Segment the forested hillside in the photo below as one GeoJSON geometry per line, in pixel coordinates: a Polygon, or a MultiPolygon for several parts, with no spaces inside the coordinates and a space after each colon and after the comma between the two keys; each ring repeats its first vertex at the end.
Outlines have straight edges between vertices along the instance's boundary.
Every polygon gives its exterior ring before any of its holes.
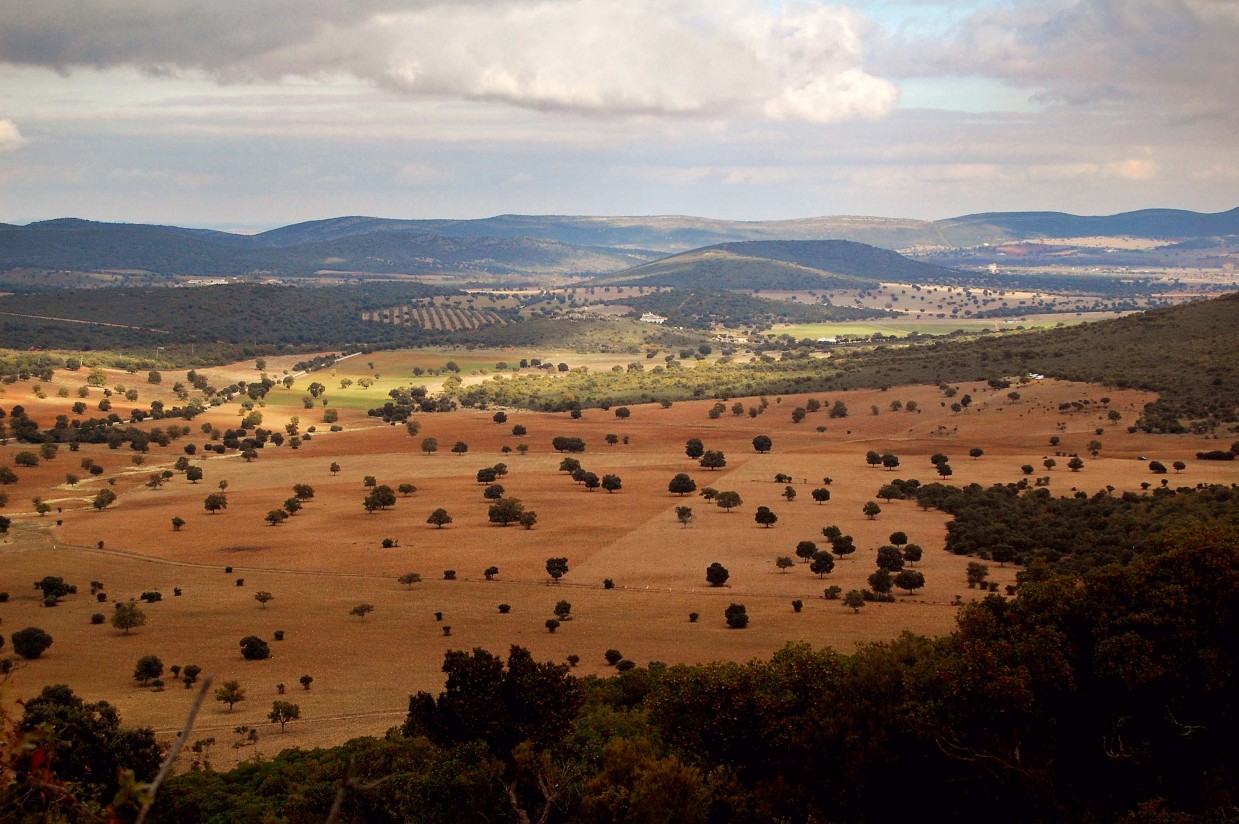
{"type": "Polygon", "coordinates": [[[190,344],[230,344],[338,347],[353,342],[415,342],[422,331],[416,327],[399,327],[362,321],[362,313],[398,303],[446,293],[444,289],[413,283],[378,283],[353,286],[314,288],[249,284],[237,284],[188,288],[77,290],[0,298],[0,347],[25,348],[37,341],[42,348],[93,349],[122,349],[132,347],[172,347],[190,344]]]}
{"type": "Polygon", "coordinates": [[[620,270],[651,259],[655,254],[579,246],[538,238],[458,238],[403,226],[371,226],[355,231],[247,236],[172,227],[97,223],[88,221],[58,220],[21,227],[0,227],[0,271],[17,268],[88,271],[119,270],[168,274],[226,276],[257,274],[309,277],[323,271],[380,273],[482,275],[534,275],[557,274],[579,276],[620,270]]]}

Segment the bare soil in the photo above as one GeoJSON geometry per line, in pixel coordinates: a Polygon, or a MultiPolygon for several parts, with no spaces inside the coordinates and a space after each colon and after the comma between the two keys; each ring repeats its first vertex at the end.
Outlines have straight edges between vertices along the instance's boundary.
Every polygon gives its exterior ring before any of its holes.
{"type": "MultiPolygon", "coordinates": [[[[443,651],[480,646],[500,653],[517,643],[544,660],[580,655],[579,674],[606,674],[603,651],[614,646],[635,662],[763,658],[791,640],[848,650],[904,632],[942,634],[954,627],[955,600],[981,597],[964,582],[967,559],[944,552],[945,516],[905,502],[884,503],[872,521],[860,512],[882,484],[899,477],[938,480],[928,456],[950,454],[954,484],[1012,482],[1032,463],[1057,494],[1158,483],[1147,462],[1185,460],[1189,469],[1170,483],[1236,482],[1239,466],[1194,461],[1194,452],[1219,447],[1215,439],[1127,434],[1148,394],[1043,380],[1020,387],[1017,402],[981,383],[958,387],[975,401],[959,414],[936,386],[815,395],[825,408],[794,425],[790,413],[810,396],[772,398],[764,415],[707,417],[712,401],[636,406],[626,421],[610,411],[586,410],[581,420],[509,409],[506,424],[492,422],[493,410],[422,416],[418,437],[341,406],[342,433],[318,429],[300,449],[267,447],[251,464],[236,456],[194,456],[206,477],[195,485],[178,475],[159,490],[143,486],[151,472],[171,467],[186,443],[203,444],[202,422],[228,428],[240,419],[235,403],[191,421],[192,434],[132,465],[130,450],[89,445],[17,471],[20,481],[5,488],[14,525],[0,548],[0,588],[11,596],[0,608],[5,634],[33,624],[56,639],[43,658],[20,665],[8,698],[30,697],[47,683],[69,683],[82,697],[116,703],[127,723],[150,725],[169,737],[182,722],[194,693],[172,680],[164,691],[138,686],[131,676],[138,657],[156,653],[166,665],[196,663],[219,681],[237,678],[249,695],[232,711],[212,700],[203,711],[194,737],[214,736],[216,765],[293,746],[327,745],[400,724],[411,692],[441,689],[443,651]],[[858,614],[822,597],[825,586],[864,588],[878,547],[897,529],[924,547],[925,588],[892,604],[869,604],[858,614]],[[804,539],[826,544],[820,530],[829,523],[854,536],[859,549],[822,581],[802,563],[783,573],[774,564],[804,539]],[[503,488],[539,514],[534,529],[490,525],[476,470],[506,462],[503,488]],[[550,447],[554,435],[579,435],[588,445],[578,457],[589,471],[622,477],[620,492],[588,491],[557,470],[562,457],[550,447]],[[143,607],[149,623],[127,634],[89,621],[93,612],[110,616],[113,606],[88,595],[90,581],[102,581],[108,602],[159,590],[164,600],[143,607]],[[728,514],[697,496],[672,496],[666,485],[675,473],[688,472],[699,486],[740,492],[744,505],[728,514]],[[367,474],[384,484],[413,483],[418,489],[390,510],[367,514],[362,506],[367,474]],[[316,497],[281,526],[268,526],[263,516],[291,496],[293,483],[311,483],[316,497]],[[283,734],[265,719],[281,682],[303,713],[283,734]],[[80,589],[55,608],[44,607],[32,581],[58,574],[80,589]],[[727,467],[712,473],[684,455],[685,440],[695,437],[727,455],[727,467]],[[243,661],[238,641],[251,633],[271,643],[270,660],[243,661]],[[722,613],[731,602],[745,603],[752,621],[745,631],[727,630],[722,613]],[[868,449],[898,454],[901,466],[891,473],[865,464],[868,449]],[[570,601],[572,618],[551,635],[544,625],[558,600],[570,601]],[[548,583],[545,561],[566,555],[571,570],[557,586],[548,583]],[[202,502],[225,479],[228,508],[212,516],[202,502]],[[726,587],[710,588],[703,573],[716,560],[731,571],[726,587]],[[95,512],[89,501],[105,485],[120,495],[113,507],[95,512]],[[258,745],[233,749],[242,723],[261,729],[258,745]],[[752,515],[760,504],[779,515],[772,529],[757,525],[752,515]],[[442,530],[426,523],[429,513],[442,506],[455,520],[442,530]],[[809,493],[830,476],[831,501],[818,506],[809,493]],[[774,439],[771,454],[755,454],[750,441],[760,433],[774,439]],[[830,420],[825,411],[838,399],[848,404],[850,417],[830,420]],[[85,456],[106,467],[103,476],[88,476],[78,465],[85,456]],[[678,505],[692,506],[696,517],[687,529],[674,517],[678,505]],[[791,475],[797,496],[789,503],[775,474],[791,475]],[[1067,453],[1080,453],[1087,465],[1075,474],[1065,468],[1067,453]],[[424,436],[437,437],[440,451],[428,456],[419,447],[424,436]],[[920,412],[890,411],[893,400],[918,402],[920,412]],[[1060,412],[1059,403],[1092,400],[1083,412],[1060,412]],[[29,502],[37,496],[54,506],[40,519],[29,502]],[[396,577],[418,571],[424,582],[405,588],[396,577]],[[365,619],[348,615],[361,602],[375,606],[365,619]],[[1094,437],[1104,444],[1099,458],[1085,452],[1094,437]],[[1041,461],[1062,452],[1054,471],[1045,471],[1041,461]],[[469,444],[463,457],[447,451],[457,440],[469,444]],[[253,598],[261,590],[275,595],[265,608],[253,598]],[[499,578],[486,582],[483,569],[499,566],[499,578]],[[84,478],[76,487],[64,483],[67,471],[84,478]],[[527,442],[528,455],[500,451],[527,442]],[[304,673],[315,678],[308,692],[297,681],[304,673]],[[515,423],[529,428],[520,439],[510,434],[515,423]],[[609,447],[607,433],[628,441],[609,447]]],[[[64,373],[36,400],[25,383],[10,385],[0,405],[22,404],[44,425],[74,402],[84,374],[64,373]],[[60,385],[71,387],[70,399],[55,396],[60,385]]],[[[271,394],[263,426],[277,429],[297,414],[303,431],[321,415],[279,397],[300,398],[315,373],[271,394]]],[[[397,353],[381,353],[373,370],[409,373],[397,353]]],[[[258,377],[251,362],[220,370],[213,380],[258,377]]],[[[158,389],[119,372],[115,377],[148,392],[169,394],[170,374],[158,389]]],[[[1012,584],[1017,569],[990,563],[991,580],[1012,584]]],[[[3,466],[30,446],[10,443],[0,448],[3,466]]]]}

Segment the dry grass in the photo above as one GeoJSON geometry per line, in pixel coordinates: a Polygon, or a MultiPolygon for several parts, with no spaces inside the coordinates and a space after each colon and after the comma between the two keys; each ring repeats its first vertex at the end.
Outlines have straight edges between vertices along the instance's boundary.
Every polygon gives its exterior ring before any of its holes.
{"type": "MultiPolygon", "coordinates": [[[[1020,388],[1019,402],[979,385],[960,386],[976,399],[971,410],[955,415],[936,387],[919,387],[818,396],[823,401],[845,400],[853,416],[832,421],[819,411],[797,426],[789,418],[806,397],[774,398],[764,416],[706,418],[711,401],[632,407],[631,419],[588,409],[582,419],[510,410],[507,424],[493,424],[490,410],[424,416],[416,439],[352,410],[341,410],[342,433],[319,432],[299,450],[269,448],[252,464],[233,456],[194,459],[206,472],[199,485],[177,478],[158,491],[142,486],[150,472],[172,464],[186,441],[202,442],[196,419],[191,437],[153,453],[135,470],[126,451],[90,445],[26,471],[7,491],[15,528],[0,549],[0,589],[12,593],[0,611],[6,631],[41,625],[56,639],[48,654],[19,671],[14,698],[33,694],[46,683],[67,682],[84,697],[115,702],[128,721],[172,733],[194,695],[176,684],[162,692],[139,688],[130,676],[137,657],[157,653],[167,665],[196,663],[221,679],[237,678],[250,694],[231,714],[220,704],[204,709],[196,735],[230,743],[238,723],[262,726],[257,748],[216,748],[217,764],[288,747],[335,743],[400,723],[410,691],[440,689],[442,653],[449,648],[527,646],[541,659],[581,655],[580,673],[607,673],[601,652],[613,646],[635,661],[691,662],[764,656],[793,639],[846,650],[908,630],[934,634],[952,629],[955,596],[976,597],[963,583],[966,560],[942,551],[945,518],[906,502],[883,503],[877,520],[866,520],[860,509],[892,477],[936,480],[928,457],[940,451],[952,456],[953,484],[1011,482],[1055,450],[1085,454],[1083,472],[1053,471],[1052,491],[1132,489],[1154,479],[1138,456],[1190,463],[1182,482],[1236,482],[1239,468],[1192,461],[1194,452],[1218,445],[1202,438],[1131,435],[1105,421],[1105,410],[1060,414],[1058,403],[1108,395],[1125,420],[1134,420],[1147,395],[1048,381],[1020,388]],[[857,615],[821,597],[824,585],[862,588],[877,547],[897,528],[925,547],[925,589],[894,604],[868,605],[857,615]],[[833,522],[855,537],[859,550],[822,582],[803,565],[781,574],[773,561],[833,522]],[[503,460],[511,471],[500,483],[540,516],[534,530],[489,526],[476,470],[503,460]],[[159,589],[165,600],[144,608],[150,622],[129,635],[89,623],[91,613],[112,611],[85,593],[91,579],[102,581],[114,601],[159,589]],[[561,473],[549,441],[560,434],[584,437],[589,449],[579,457],[590,471],[621,475],[623,491],[589,493],[561,473]],[[665,491],[676,472],[689,472],[700,486],[739,491],[745,504],[728,515],[695,496],[680,498],[665,491]],[[391,485],[411,481],[419,490],[389,511],[368,515],[361,506],[365,474],[391,485]],[[48,574],[62,575],[83,590],[56,608],[43,608],[30,583],[48,574]],[[268,527],[262,517],[290,496],[293,483],[311,483],[317,496],[282,526],[268,527]],[[728,455],[727,469],[710,473],[683,456],[684,441],[694,436],[728,455]],[[281,733],[264,719],[282,682],[304,718],[281,733]],[[268,661],[244,662],[237,641],[250,633],[269,640],[278,628],[288,633],[268,661]],[[86,455],[108,468],[105,475],[69,489],[62,482],[86,455]],[[733,600],[748,606],[750,629],[727,631],[722,611],[733,600]],[[91,510],[88,499],[111,478],[121,498],[104,513],[91,510]],[[897,453],[903,464],[892,474],[866,466],[868,449],[897,453]],[[558,599],[571,601],[573,618],[552,635],[543,626],[558,599]],[[560,586],[547,585],[544,561],[567,555],[571,570],[560,586]],[[210,516],[201,501],[227,479],[228,510],[210,516]],[[708,588],[704,568],[717,560],[731,571],[728,588],[708,588]],[[442,531],[425,524],[428,513],[445,507],[456,521],[442,531]],[[27,502],[37,494],[62,509],[39,520],[27,502]],[[757,505],[771,506],[780,521],[766,530],[752,520],[757,505]],[[817,506],[808,493],[830,475],[833,500],[817,506]],[[1084,453],[1095,427],[1106,428],[1100,460],[1084,453]],[[788,504],[774,474],[792,475],[799,496],[788,504]],[[774,452],[758,456],[749,444],[756,433],[773,437],[774,452]],[[686,530],[674,518],[675,506],[692,505],[697,517],[686,530]],[[406,571],[420,571],[426,580],[408,590],[395,579],[406,571]],[[424,436],[437,437],[441,452],[427,457],[418,447],[424,436]],[[888,411],[895,400],[917,400],[920,413],[888,411]],[[347,614],[362,601],[376,606],[364,621],[347,614]],[[499,451],[523,441],[531,445],[527,457],[499,451]],[[486,582],[482,573],[492,563],[502,570],[498,581],[486,582]],[[446,451],[459,439],[470,445],[464,458],[446,451]],[[252,596],[261,589],[276,597],[265,609],[252,596]],[[607,433],[629,437],[628,445],[607,446],[607,433]],[[297,683],[302,673],[315,676],[310,692],[297,683]],[[188,522],[180,533],[169,526],[174,515],[188,522]],[[517,423],[529,427],[524,438],[509,435],[517,423]],[[966,457],[974,445],[986,450],[979,461],[966,457]],[[398,549],[379,548],[387,537],[400,540],[398,549]]],[[[77,398],[58,399],[53,396],[26,406],[41,421],[77,398]]],[[[277,427],[304,410],[267,406],[264,426],[277,427]]],[[[401,369],[396,352],[373,356],[384,376],[401,369]]],[[[228,427],[239,418],[235,406],[203,418],[228,427]]],[[[1015,569],[991,567],[994,580],[1012,582],[1015,569]]],[[[251,362],[220,373],[257,376],[251,362]]],[[[3,446],[5,465],[24,446],[3,446]]],[[[16,384],[3,399],[11,407],[23,384],[16,384]]]]}

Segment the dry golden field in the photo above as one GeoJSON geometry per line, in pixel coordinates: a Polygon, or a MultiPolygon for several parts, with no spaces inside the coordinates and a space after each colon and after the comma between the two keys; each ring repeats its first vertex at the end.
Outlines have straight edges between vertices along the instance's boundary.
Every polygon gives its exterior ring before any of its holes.
{"type": "MultiPolygon", "coordinates": [[[[168,737],[181,723],[194,693],[173,681],[163,692],[137,686],[131,675],[138,657],[155,653],[167,665],[196,663],[217,680],[238,679],[249,695],[232,711],[212,700],[200,716],[195,737],[214,736],[216,765],[292,746],[332,744],[399,724],[412,691],[440,689],[442,653],[449,648],[528,646],[539,659],[581,658],[579,674],[608,674],[603,651],[614,646],[634,661],[696,662],[766,656],[790,640],[846,650],[908,630],[936,635],[952,629],[956,596],[979,597],[964,584],[965,559],[942,551],[945,515],[895,500],[871,521],[860,510],[892,478],[938,479],[928,457],[938,451],[952,456],[953,484],[1011,482],[1031,462],[1057,495],[1154,482],[1147,460],[1185,460],[1189,469],[1170,483],[1236,482],[1236,465],[1195,462],[1193,453],[1218,446],[1205,438],[1127,434],[1147,394],[1049,381],[1020,386],[1018,402],[981,384],[959,386],[975,403],[957,415],[936,386],[814,395],[826,406],[843,399],[851,416],[829,420],[824,409],[793,425],[790,412],[809,396],[774,397],[763,416],[707,418],[713,400],[633,407],[630,419],[592,408],[582,418],[509,410],[506,424],[492,422],[493,410],[421,416],[418,437],[366,416],[363,403],[340,406],[341,432],[332,433],[297,402],[316,373],[270,394],[262,426],[280,430],[293,414],[319,430],[299,449],[265,447],[251,464],[234,455],[192,458],[206,477],[194,485],[179,474],[159,490],[144,485],[151,472],[170,468],[186,443],[204,443],[203,421],[227,429],[241,419],[234,403],[190,421],[191,434],[133,464],[130,450],[88,444],[30,468],[15,467],[19,482],[3,487],[14,526],[0,545],[0,588],[11,596],[0,608],[3,635],[27,626],[43,627],[55,640],[43,658],[18,666],[9,699],[32,695],[47,683],[67,682],[84,698],[111,700],[127,723],[151,725],[168,737]],[[822,597],[823,587],[864,588],[876,549],[896,529],[924,547],[925,588],[892,604],[868,604],[858,614],[822,597]],[[783,573],[774,564],[803,540],[817,540],[828,523],[855,537],[858,549],[822,581],[802,563],[783,573]],[[503,461],[510,471],[499,483],[539,515],[533,530],[490,525],[476,471],[503,461]],[[89,621],[92,613],[113,611],[87,593],[91,580],[103,582],[109,600],[126,600],[156,589],[164,600],[142,607],[149,622],[128,634],[89,621]],[[551,438],[579,435],[588,445],[578,457],[589,471],[622,477],[620,492],[587,491],[561,472],[551,438]],[[672,475],[687,471],[699,486],[739,492],[744,505],[727,514],[696,495],[681,498],[666,491],[672,475]],[[413,483],[418,489],[390,510],[367,514],[362,505],[367,474],[383,484],[413,483]],[[316,497],[280,526],[268,526],[263,516],[291,496],[293,483],[312,484],[316,497]],[[303,713],[284,733],[265,719],[281,682],[303,713]],[[55,608],[45,608],[31,582],[57,574],[80,588],[55,608]],[[683,454],[689,437],[727,454],[726,468],[708,472],[683,454]],[[243,661],[238,641],[251,633],[270,641],[271,659],[243,661]],[[1042,471],[1041,460],[1060,451],[1084,456],[1085,469],[1042,471]],[[746,604],[752,623],[743,631],[727,630],[722,611],[732,601],[746,604]],[[572,618],[551,635],[544,625],[559,599],[572,603],[572,618]],[[868,467],[863,456],[871,449],[901,457],[895,472],[868,467]],[[566,555],[570,570],[559,585],[548,585],[545,560],[566,555]],[[202,500],[227,480],[228,509],[209,515],[202,500]],[[710,588],[703,573],[716,560],[731,570],[727,587],[710,588]],[[233,750],[234,726],[258,726],[258,745],[233,750]],[[93,511],[90,499],[109,483],[120,498],[105,511],[93,511]],[[442,506],[455,520],[442,530],[425,523],[428,513],[442,506]],[[762,528],[752,516],[760,504],[779,515],[774,528],[762,528]],[[833,499],[819,506],[809,495],[827,475],[833,499]],[[774,439],[771,454],[755,454],[750,440],[761,433],[774,439]],[[1059,403],[1092,398],[1088,412],[1061,413],[1059,403]],[[776,473],[791,475],[798,496],[788,503],[776,473]],[[687,529],[674,517],[678,505],[692,506],[696,517],[687,529]],[[106,468],[98,477],[79,469],[85,456],[106,468]],[[920,412],[890,411],[893,400],[918,402],[920,412]],[[439,452],[425,455],[419,445],[424,436],[438,439],[439,452]],[[1104,443],[1100,458],[1089,458],[1085,445],[1096,437],[1104,443]],[[408,588],[395,579],[414,570],[425,580],[408,588]],[[37,496],[54,507],[40,519],[30,503],[37,496]],[[348,613],[361,602],[375,607],[363,620],[348,613]],[[463,457],[448,451],[457,440],[469,444],[463,457]],[[265,608],[253,596],[261,590],[274,594],[265,608]],[[484,581],[483,569],[499,566],[497,580],[484,581]],[[1119,426],[1105,419],[1108,408],[1123,415],[1119,426]],[[304,673],[315,678],[308,692],[297,681],[304,673]],[[500,451],[525,442],[528,455],[500,451]],[[83,477],[75,487],[65,484],[66,472],[83,477]],[[527,426],[527,436],[511,436],[515,424],[527,426]],[[628,441],[609,447],[607,433],[628,441]]],[[[22,406],[45,427],[77,399],[84,373],[57,373],[39,400],[28,382],[7,385],[0,407],[22,406]]],[[[138,388],[141,407],[157,396],[171,402],[171,373],[155,388],[140,375],[109,374],[110,383],[138,388]]],[[[216,384],[257,375],[250,363],[207,372],[216,384]]],[[[375,368],[394,376],[401,353],[383,353],[375,368]]],[[[992,580],[1010,584],[1017,570],[990,563],[992,580]]],[[[0,466],[31,447],[10,442],[0,449],[0,466]]],[[[382,381],[369,391],[377,406],[385,396],[382,381]]]]}

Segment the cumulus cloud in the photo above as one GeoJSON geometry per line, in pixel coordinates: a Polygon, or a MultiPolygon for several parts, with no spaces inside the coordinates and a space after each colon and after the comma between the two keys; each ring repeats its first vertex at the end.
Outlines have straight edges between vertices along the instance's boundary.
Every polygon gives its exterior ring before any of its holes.
{"type": "Polygon", "coordinates": [[[0,119],[0,151],[9,151],[14,150],[20,147],[26,142],[15,123],[11,120],[7,119],[0,119]]]}
{"type": "Polygon", "coordinates": [[[880,44],[877,65],[898,76],[983,75],[1034,91],[1043,102],[1088,107],[1143,107],[1150,115],[1182,119],[1233,119],[1239,106],[1239,57],[1233,45],[1239,36],[1239,4],[1229,0],[1009,0],[974,11],[950,27],[945,36],[921,40],[905,32],[880,44]]]}
{"type": "Polygon", "coordinates": [[[654,0],[351,0],[252,0],[243,15],[194,0],[129,0],[84,6],[72,0],[41,0],[36,4],[7,4],[0,12],[0,61],[53,68],[136,66],[152,73],[202,72],[221,81],[274,80],[289,77],[351,76],[406,94],[507,102],[522,107],[604,113],[710,116],[744,115],[822,123],[886,116],[898,102],[895,85],[864,71],[863,42],[868,31],[865,18],[848,9],[811,0],[789,3],[774,12],[764,0],[680,0],[672,5],[654,0]]]}

